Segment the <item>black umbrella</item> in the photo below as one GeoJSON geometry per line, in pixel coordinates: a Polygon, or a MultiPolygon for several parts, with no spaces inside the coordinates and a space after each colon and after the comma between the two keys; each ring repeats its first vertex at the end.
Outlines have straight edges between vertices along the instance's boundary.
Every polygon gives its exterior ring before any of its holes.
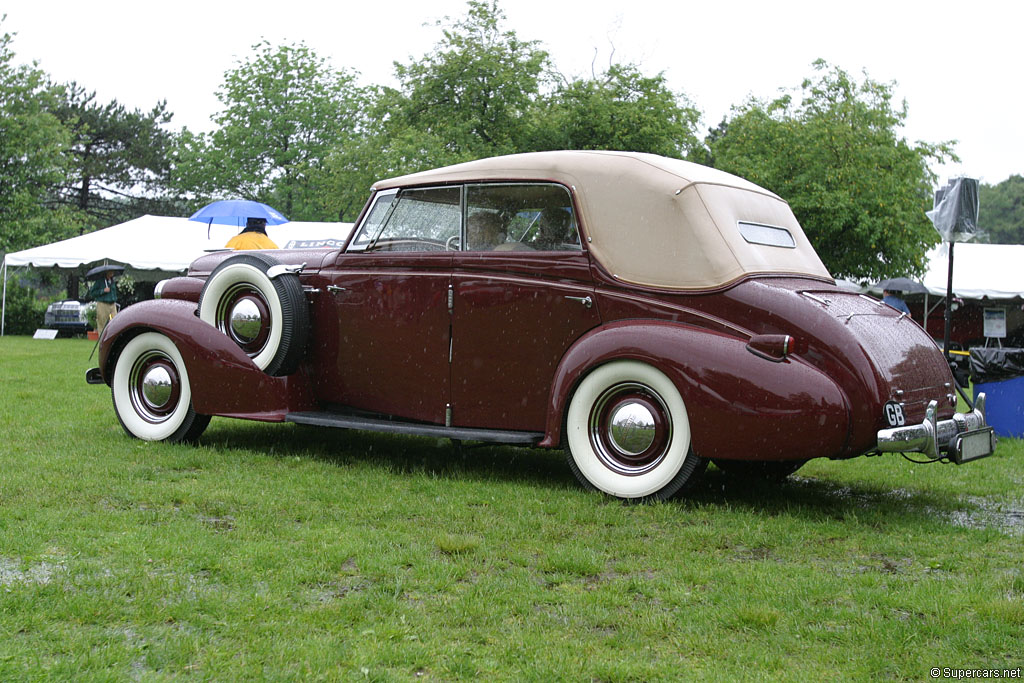
{"type": "Polygon", "coordinates": [[[903,292],[909,294],[915,294],[926,293],[927,289],[920,283],[907,277],[901,277],[884,280],[876,284],[875,288],[885,291],[903,292]]]}
{"type": "Polygon", "coordinates": [[[107,272],[113,272],[118,275],[124,271],[124,266],[118,265],[101,265],[93,268],[88,271],[85,276],[85,280],[97,280],[103,278],[107,272]]]}

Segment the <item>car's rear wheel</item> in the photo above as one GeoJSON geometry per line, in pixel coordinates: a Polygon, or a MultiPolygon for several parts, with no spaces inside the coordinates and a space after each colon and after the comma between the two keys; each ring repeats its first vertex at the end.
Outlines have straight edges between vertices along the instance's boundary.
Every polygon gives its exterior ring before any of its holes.
{"type": "Polygon", "coordinates": [[[160,333],[148,332],[136,336],[127,343],[117,358],[112,381],[112,396],[116,414],[121,425],[129,435],[145,440],[193,441],[199,437],[210,421],[210,416],[197,414],[192,406],[190,384],[186,367],[178,350],[170,339],[160,333]]]}
{"type": "Polygon", "coordinates": [[[766,461],[752,461],[716,459],[711,461],[721,470],[730,476],[739,479],[773,481],[781,481],[798,470],[808,460],[766,461]]]}
{"type": "Polygon", "coordinates": [[[566,417],[566,438],[571,469],[585,486],[620,498],[638,501],[668,499],[701,473],[706,463],[692,452],[688,416],[682,397],[670,379],[654,367],[637,361],[624,360],[609,363],[596,368],[581,381],[570,402],[566,417]]]}
{"type": "Polygon", "coordinates": [[[288,375],[296,370],[304,354],[309,332],[309,311],[299,278],[295,273],[283,273],[271,278],[267,272],[278,263],[275,259],[261,254],[238,254],[224,261],[211,274],[199,297],[199,318],[216,327],[234,341],[252,360],[255,365],[268,374],[276,376],[288,375]]]}

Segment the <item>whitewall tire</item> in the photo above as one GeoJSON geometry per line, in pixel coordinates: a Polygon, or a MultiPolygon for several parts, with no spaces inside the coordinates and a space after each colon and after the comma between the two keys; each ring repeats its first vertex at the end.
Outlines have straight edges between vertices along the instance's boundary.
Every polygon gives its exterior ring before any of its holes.
{"type": "Polygon", "coordinates": [[[112,396],[116,414],[124,430],[131,436],[150,441],[192,441],[198,438],[210,421],[210,417],[197,414],[192,407],[190,382],[181,354],[170,339],[160,333],[148,332],[132,338],[117,357],[112,384],[112,396]]]}
{"type": "Polygon", "coordinates": [[[571,468],[584,485],[616,497],[632,500],[663,500],[673,495],[702,471],[706,463],[692,452],[689,421],[685,404],[679,392],[670,379],[654,367],[638,361],[622,360],[608,363],[593,370],[581,381],[573,395],[566,416],[566,437],[571,468]]]}

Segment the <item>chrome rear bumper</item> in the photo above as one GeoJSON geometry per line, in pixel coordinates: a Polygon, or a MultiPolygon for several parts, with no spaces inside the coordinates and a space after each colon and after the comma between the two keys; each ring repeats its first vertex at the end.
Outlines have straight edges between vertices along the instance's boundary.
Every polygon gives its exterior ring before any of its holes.
{"type": "Polygon", "coordinates": [[[929,403],[924,421],[920,424],[903,426],[880,430],[877,436],[877,452],[921,453],[932,459],[947,458],[958,464],[991,455],[995,449],[996,437],[992,428],[987,426],[985,416],[985,393],[980,393],[975,402],[974,410],[968,413],[957,413],[951,419],[938,421],[936,417],[938,404],[935,400],[929,403]]]}

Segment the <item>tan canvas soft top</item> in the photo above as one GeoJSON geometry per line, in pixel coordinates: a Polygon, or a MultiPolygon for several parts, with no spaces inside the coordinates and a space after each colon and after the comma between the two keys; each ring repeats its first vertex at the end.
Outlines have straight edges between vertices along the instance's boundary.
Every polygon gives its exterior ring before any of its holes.
{"type": "Polygon", "coordinates": [[[572,189],[576,198],[581,227],[591,253],[608,272],[623,282],[673,289],[705,289],[723,286],[745,275],[757,273],[796,274],[832,279],[810,244],[787,203],[774,194],[736,176],[685,161],[638,153],[595,151],[560,151],[521,154],[485,159],[377,182],[375,190],[406,186],[481,181],[555,181],[572,189]],[[740,231],[741,222],[785,230],[792,238],[792,248],[749,242],[740,231]]]}

